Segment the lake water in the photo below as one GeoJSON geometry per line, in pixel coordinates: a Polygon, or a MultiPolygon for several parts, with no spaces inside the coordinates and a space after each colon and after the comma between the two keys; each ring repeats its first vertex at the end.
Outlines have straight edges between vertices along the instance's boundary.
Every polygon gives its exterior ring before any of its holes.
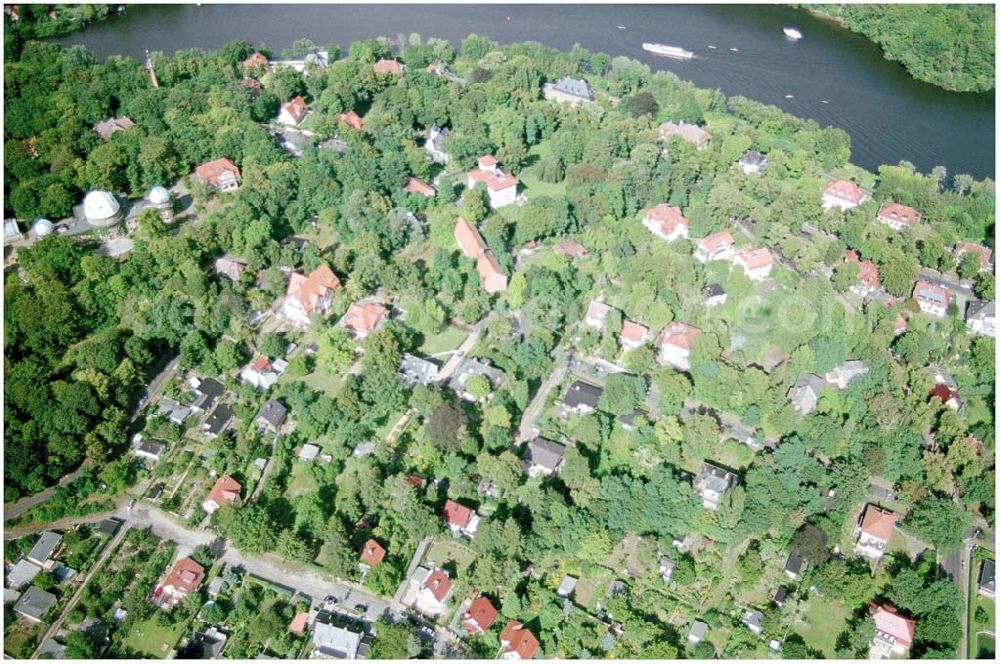
{"type": "Polygon", "coordinates": [[[852,137],[852,162],[869,169],[907,159],[924,172],[943,164],[950,174],[968,173],[978,178],[994,176],[994,94],[951,93],[912,79],[900,65],[884,60],[879,49],[862,37],[805,12],[781,6],[707,5],[476,5],[271,5],[188,5],[134,6],[114,17],[56,41],[64,45],[82,43],[101,58],[120,53],[141,59],[144,49],[168,53],[191,47],[216,48],[235,38],[268,45],[278,52],[294,40],[305,36],[319,45],[337,43],[346,48],[352,41],[377,36],[395,37],[413,32],[447,39],[456,45],[471,32],[486,36],[503,43],[531,40],[564,50],[577,43],[593,52],[629,56],[705,87],[775,105],[790,113],[842,128],[852,137]],[[640,49],[644,40],[680,46],[696,53],[692,61],[676,61],[655,56],[640,49]],[[802,41],[792,42],[782,36],[782,27],[792,23],[806,35],[802,41]]]}

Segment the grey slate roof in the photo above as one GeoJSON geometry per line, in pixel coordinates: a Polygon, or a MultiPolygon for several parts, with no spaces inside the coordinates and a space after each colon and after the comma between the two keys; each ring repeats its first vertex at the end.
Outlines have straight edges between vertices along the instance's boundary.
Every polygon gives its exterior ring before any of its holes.
{"type": "Polygon", "coordinates": [[[790,554],[783,569],[787,572],[797,575],[801,574],[805,566],[805,561],[800,557],[794,554],[790,554]]]}
{"type": "Polygon", "coordinates": [[[708,462],[705,462],[695,479],[694,485],[697,490],[711,490],[721,494],[737,483],[738,479],[735,474],[718,467],[708,462]]]}
{"type": "Polygon", "coordinates": [[[978,588],[995,594],[995,562],[991,559],[983,559],[980,568],[977,579],[977,584],[978,588]]]}
{"type": "Polygon", "coordinates": [[[183,406],[175,400],[164,396],[160,401],[158,405],[158,412],[172,422],[179,425],[190,415],[191,410],[188,406],[183,406]]]}
{"type": "Polygon", "coordinates": [[[434,378],[438,371],[438,367],[435,363],[408,353],[404,353],[400,361],[399,372],[400,377],[405,387],[412,388],[417,385],[427,386],[434,378]]]}
{"type": "Polygon", "coordinates": [[[57,598],[51,593],[32,586],[25,591],[14,605],[13,610],[33,620],[40,621],[57,603],[57,598]]]}
{"type": "Polygon", "coordinates": [[[752,610],[744,613],[742,620],[743,623],[749,627],[756,628],[759,632],[763,627],[763,615],[760,611],[752,610]]]}
{"type": "Polygon", "coordinates": [[[967,307],[966,316],[966,321],[974,319],[984,320],[991,317],[995,317],[995,301],[980,302],[970,302],[967,307]]]}
{"type": "Polygon", "coordinates": [[[225,404],[219,404],[204,422],[203,429],[206,433],[213,435],[218,435],[224,431],[233,418],[233,413],[229,406],[225,404]]]}
{"type": "Polygon", "coordinates": [[[47,560],[51,557],[61,541],[61,535],[48,531],[41,533],[37,541],[26,556],[27,560],[34,562],[39,565],[44,565],[47,560]]]}
{"type": "Polygon", "coordinates": [[[577,79],[567,76],[554,83],[548,83],[543,87],[550,89],[590,101],[594,99],[593,90],[587,81],[581,79],[577,79]]]}
{"type": "Polygon", "coordinates": [[[522,460],[525,467],[537,465],[553,473],[559,467],[565,454],[566,446],[543,438],[537,437],[529,442],[522,456],[522,460]]]}
{"type": "Polygon", "coordinates": [[[256,416],[255,420],[262,420],[275,428],[280,427],[287,413],[287,409],[276,399],[272,398],[267,401],[261,408],[256,416]]]}
{"type": "Polygon", "coordinates": [[[39,659],[66,659],[66,646],[50,638],[43,643],[41,648],[39,651],[39,659]]]}
{"type": "Polygon", "coordinates": [[[688,637],[690,639],[695,639],[699,641],[703,640],[708,631],[708,625],[701,621],[695,621],[692,625],[688,637]]]}
{"type": "Polygon", "coordinates": [[[810,413],[815,409],[818,398],[822,388],[825,383],[822,378],[814,374],[802,374],[787,394],[795,409],[804,415],[810,413]]]}
{"type": "Polygon", "coordinates": [[[704,290],[704,294],[709,298],[714,297],[725,295],[726,291],[724,289],[720,284],[716,283],[712,283],[707,286],[704,290]]]}
{"type": "Polygon", "coordinates": [[[162,442],[151,440],[143,440],[135,449],[135,453],[139,454],[140,453],[157,458],[159,458],[164,452],[167,446],[162,442]]]}
{"type": "Polygon", "coordinates": [[[602,388],[588,384],[581,381],[577,381],[569,386],[567,393],[564,399],[564,404],[570,408],[576,408],[580,406],[586,406],[592,409],[596,409],[602,394],[602,388]]]}
{"type": "Polygon", "coordinates": [[[6,586],[12,589],[17,590],[29,584],[41,571],[41,567],[25,559],[21,559],[15,564],[7,575],[6,586]]]}
{"type": "Polygon", "coordinates": [[[466,358],[458,368],[450,384],[452,389],[456,392],[461,393],[465,391],[465,387],[469,379],[475,375],[483,375],[488,379],[493,389],[498,387],[503,377],[503,371],[475,358],[466,358]]]}
{"type": "Polygon", "coordinates": [[[746,151],[741,157],[739,161],[740,165],[760,167],[767,163],[767,159],[763,154],[758,151],[746,151]]]}
{"type": "Polygon", "coordinates": [[[199,387],[195,390],[199,398],[195,401],[195,405],[203,410],[208,410],[214,404],[215,400],[225,392],[224,386],[218,381],[212,378],[207,378],[200,381],[199,387]]]}

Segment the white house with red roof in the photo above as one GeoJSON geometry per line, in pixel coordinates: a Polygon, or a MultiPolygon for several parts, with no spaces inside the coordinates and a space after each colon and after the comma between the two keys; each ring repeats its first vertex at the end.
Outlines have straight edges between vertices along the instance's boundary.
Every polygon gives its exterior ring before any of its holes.
{"type": "Polygon", "coordinates": [[[418,567],[410,579],[409,586],[403,598],[403,604],[411,607],[432,618],[438,618],[445,610],[445,604],[452,594],[453,584],[445,571],[439,568],[431,570],[424,567],[418,567]]]}
{"type": "Polygon", "coordinates": [[[489,629],[495,620],[497,615],[497,610],[485,596],[480,596],[471,602],[463,616],[462,626],[469,634],[483,634],[489,629]]]}
{"type": "Polygon", "coordinates": [[[492,294],[506,290],[508,283],[508,279],[506,274],[491,251],[487,250],[477,259],[476,269],[481,279],[482,286],[486,292],[492,294]]]}
{"type": "Polygon", "coordinates": [[[829,182],[822,192],[822,206],[825,211],[835,207],[843,211],[855,208],[869,198],[871,197],[856,184],[847,180],[837,179],[829,182]]]}
{"type": "Polygon", "coordinates": [[[240,379],[259,390],[265,390],[275,384],[281,374],[287,366],[287,362],[280,359],[273,362],[265,356],[258,356],[240,372],[240,379]]]}
{"type": "Polygon", "coordinates": [[[241,485],[229,475],[223,475],[216,482],[202,505],[205,512],[211,514],[224,505],[236,502],[240,498],[241,485]]]}
{"type": "Polygon", "coordinates": [[[535,655],[540,645],[537,639],[521,622],[514,620],[510,620],[500,634],[500,641],[502,648],[502,659],[513,660],[531,660],[535,655]]]}
{"type": "Polygon", "coordinates": [[[268,58],[259,52],[254,52],[253,54],[245,59],[242,64],[244,70],[252,69],[258,67],[267,68],[268,64],[268,58]]]}
{"type": "Polygon", "coordinates": [[[948,290],[925,281],[919,279],[916,283],[912,294],[922,312],[928,315],[940,318],[945,318],[951,299],[951,295],[948,290]]]}
{"type": "Polygon", "coordinates": [[[191,592],[196,590],[204,578],[205,572],[204,567],[189,557],[185,557],[178,560],[169,571],[166,577],[154,591],[155,602],[162,608],[170,608],[179,603],[191,592]]]}
{"type": "Polygon", "coordinates": [[[343,319],[344,326],[358,339],[363,339],[378,328],[389,316],[389,309],[377,302],[360,303],[356,302],[350,305],[343,319]]]}
{"type": "Polygon", "coordinates": [[[905,228],[918,225],[921,220],[921,214],[914,208],[897,203],[889,202],[881,205],[876,218],[878,221],[887,225],[894,230],[900,231],[905,228]]]}
{"type": "Polygon", "coordinates": [[[361,564],[364,569],[370,569],[380,564],[383,560],[386,554],[386,550],[374,539],[370,539],[364,544],[361,555],[361,564]]]}
{"type": "Polygon", "coordinates": [[[360,131],[363,127],[364,120],[353,109],[345,113],[341,113],[337,115],[338,121],[345,124],[353,129],[360,131]]]}
{"type": "Polygon", "coordinates": [[[955,243],[954,250],[954,257],[956,264],[960,264],[964,255],[968,253],[974,253],[979,255],[979,271],[984,272],[989,271],[991,262],[992,252],[988,247],[968,242],[960,241],[955,243]]]}
{"type": "Polygon", "coordinates": [[[647,339],[649,332],[648,327],[630,320],[625,320],[622,325],[619,340],[623,348],[627,350],[633,350],[639,348],[647,339]]]}
{"type": "Polygon", "coordinates": [[[866,296],[877,290],[880,286],[880,274],[877,265],[869,259],[861,260],[857,252],[853,250],[849,250],[845,255],[844,261],[857,264],[858,268],[857,282],[849,289],[860,296],[866,296]]]}
{"type": "Polygon", "coordinates": [[[868,503],[859,518],[855,528],[857,539],[855,551],[856,555],[865,557],[877,563],[883,557],[896,524],[896,515],[892,512],[868,503]]]}
{"type": "Polygon", "coordinates": [[[698,328],[678,321],[673,321],[664,327],[656,341],[658,352],[657,359],[660,364],[669,364],[682,371],[687,371],[690,367],[689,357],[694,341],[701,332],[698,328]]]}
{"type": "Polygon", "coordinates": [[[453,533],[465,536],[470,539],[474,539],[479,522],[479,516],[470,508],[454,501],[450,499],[446,501],[444,508],[444,519],[447,526],[453,533]]]}
{"type": "Polygon", "coordinates": [[[497,159],[491,155],[484,155],[478,159],[477,168],[467,173],[467,187],[471,188],[478,184],[482,184],[486,187],[490,208],[497,209],[515,203],[517,198],[517,187],[520,181],[515,177],[502,171],[498,165],[497,159]]]}
{"type": "Polygon", "coordinates": [[[195,170],[195,177],[206,185],[222,192],[228,192],[238,190],[240,175],[240,170],[229,158],[221,158],[198,165],[195,170]]]}
{"type": "Polygon", "coordinates": [[[340,281],[327,265],[321,265],[306,276],[300,273],[293,273],[290,279],[283,307],[283,313],[288,320],[301,328],[308,328],[310,324],[309,317],[314,313],[322,315],[327,313],[334,293],[340,286],[340,281]]]}
{"type": "Polygon", "coordinates": [[[767,248],[752,249],[750,248],[744,248],[735,254],[732,259],[732,264],[742,268],[749,279],[755,281],[759,281],[764,279],[770,275],[773,265],[773,258],[770,252],[767,248]]]}
{"type": "Polygon", "coordinates": [[[277,116],[277,123],[291,127],[296,127],[304,120],[308,113],[309,107],[301,95],[282,105],[277,116]]]}
{"type": "Polygon", "coordinates": [[[643,225],[652,233],[670,242],[680,238],[689,238],[690,225],[688,220],[683,216],[679,207],[665,204],[659,204],[646,210],[642,219],[643,225]]]}
{"type": "Polygon", "coordinates": [[[377,73],[381,74],[402,75],[404,71],[404,66],[396,60],[383,58],[373,64],[373,70],[377,73]]]}
{"type": "Polygon", "coordinates": [[[432,198],[437,194],[436,189],[432,186],[415,177],[409,176],[404,190],[409,193],[419,194],[428,198],[432,198]]]}
{"type": "Polygon", "coordinates": [[[870,646],[869,659],[886,659],[892,657],[902,658],[907,655],[912,645],[915,634],[916,620],[902,616],[896,608],[888,604],[879,605],[872,603],[869,607],[869,613],[874,623],[874,636],[870,646]]]}
{"type": "Polygon", "coordinates": [[[730,260],[734,254],[735,250],[735,246],[731,234],[727,231],[718,231],[698,240],[694,254],[694,257],[700,262],[704,263],[709,261],[730,260]]]}

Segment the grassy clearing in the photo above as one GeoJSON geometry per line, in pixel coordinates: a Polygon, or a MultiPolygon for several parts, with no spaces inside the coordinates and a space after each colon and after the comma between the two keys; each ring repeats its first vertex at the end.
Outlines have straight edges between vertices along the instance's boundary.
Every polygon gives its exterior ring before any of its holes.
{"type": "Polygon", "coordinates": [[[291,377],[286,373],[279,379],[279,383],[284,379],[288,382],[295,380],[301,381],[313,390],[318,392],[322,392],[331,398],[336,398],[345,383],[344,375],[334,375],[327,373],[323,370],[317,370],[310,374],[299,377],[291,377]]]}
{"type": "Polygon", "coordinates": [[[419,349],[419,353],[423,356],[432,356],[437,354],[455,350],[460,346],[462,342],[467,336],[467,332],[455,326],[449,326],[441,332],[437,334],[426,338],[424,342],[419,349]]]}
{"type": "Polygon", "coordinates": [[[319,487],[317,482],[313,473],[312,464],[308,462],[296,462],[292,464],[291,478],[286,492],[287,498],[293,498],[317,491],[319,487]]]}
{"type": "Polygon", "coordinates": [[[4,635],[4,652],[9,654],[16,659],[24,659],[29,658],[41,635],[42,624],[33,624],[18,615],[6,627],[4,635]]]}
{"type": "Polygon", "coordinates": [[[608,569],[596,566],[587,570],[580,579],[574,591],[574,596],[577,604],[591,609],[595,608],[596,603],[604,597],[608,587],[613,578],[613,573],[608,569]]]}
{"type": "Polygon", "coordinates": [[[125,642],[125,646],[131,651],[140,654],[144,654],[151,658],[165,658],[177,642],[184,628],[184,623],[162,626],[156,623],[156,615],[141,623],[134,625],[131,632],[125,642]]]}
{"type": "Polygon", "coordinates": [[[474,552],[463,543],[457,540],[440,538],[435,540],[428,548],[424,557],[424,561],[433,561],[437,566],[442,566],[451,561],[455,563],[456,570],[460,575],[464,572],[476,557],[474,552]]]}
{"type": "Polygon", "coordinates": [[[850,613],[841,600],[832,601],[818,595],[813,595],[808,602],[806,617],[806,624],[801,626],[796,630],[803,638],[808,645],[823,652],[826,657],[831,658],[835,657],[836,643],[837,638],[844,628],[850,613]]]}

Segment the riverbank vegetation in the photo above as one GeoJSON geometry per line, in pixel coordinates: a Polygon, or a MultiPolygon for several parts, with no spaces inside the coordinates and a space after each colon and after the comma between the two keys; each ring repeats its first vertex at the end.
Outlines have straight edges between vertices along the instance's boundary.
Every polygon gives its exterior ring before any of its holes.
{"type": "MultiPolygon", "coordinates": [[[[104,473],[123,447],[125,396],[149,377],[152,356],[178,353],[182,371],[223,380],[236,423],[197,467],[240,477],[255,459],[269,454],[271,468],[258,494],[214,512],[211,525],[238,550],[270,553],[359,581],[358,551],[372,537],[388,552],[363,583],[388,595],[424,538],[451,538],[441,516],[449,498],[479,510],[482,522],[457,563],[440,561],[460,589],[484,593],[503,616],[471,650],[492,655],[507,619],[520,620],[539,639],[544,657],[766,657],[770,639],[783,640],[784,657],[857,656],[871,637],[868,601],[890,601],[920,619],[913,655],[953,653],[960,637],[955,585],[940,580],[935,557],[956,547],[956,526],[994,524],[994,340],[968,334],[959,311],[932,320],[909,298],[919,265],[951,270],[955,240],[993,244],[994,182],[893,164],[870,174],[851,164],[849,135],[750,100],[703,89],[624,57],[468,36],[460,46],[412,35],[399,55],[405,73],[377,73],[374,62],[394,55],[388,39],[357,42],[323,69],[258,71],[248,85],[242,63],[255,49],[247,42],[153,58],[160,86],[154,89],[140,63],[120,56],[99,64],[87,50],[31,42],[6,69],[7,212],[27,220],[47,209],[53,186],[72,201],[94,186],[131,196],[181,177],[190,187],[200,219],[144,239],[119,261],[102,257],[62,236],[16,251],[21,274],[6,283],[5,483],[29,490],[54,478],[51,470],[22,481],[51,459],[67,467],[87,454],[104,473]],[[406,388],[397,373],[402,358],[452,326],[466,332],[481,322],[481,334],[464,353],[501,370],[499,385],[469,381],[464,399],[446,384],[406,388]],[[307,272],[327,264],[341,281],[328,316],[278,339],[249,324],[286,293],[286,274],[307,272]],[[873,496],[870,475],[895,486],[893,507],[916,552],[892,549],[876,572],[850,552],[859,511],[873,496]],[[524,476],[515,438],[526,412],[564,356],[574,360],[526,423],[567,444],[561,470],[550,478],[524,476]],[[623,318],[648,325],[651,337],[672,320],[698,327],[685,372],[657,362],[650,341],[629,352],[619,346],[623,318]],[[701,263],[692,256],[696,239],[724,229],[743,247],[768,247],[774,259],[771,278],[755,282],[725,261],[701,263]],[[464,176],[487,153],[544,192],[494,211],[464,176]],[[309,338],[319,347],[265,394],[239,382],[237,371],[259,352],[272,357],[309,338]],[[452,233],[459,213],[476,225],[510,283],[503,293],[485,292],[473,261],[461,256],[452,233]],[[801,374],[824,374],[852,358],[870,368],[843,390],[824,388],[808,417],[794,410],[786,395],[801,374]],[[309,103],[313,140],[297,154],[281,148],[270,120],[296,94],[309,103]],[[335,331],[348,304],[371,296],[385,301],[393,317],[361,341],[335,331]],[[849,248],[876,262],[891,297],[867,301],[849,291],[857,274],[835,280],[849,248]],[[741,475],[715,511],[706,510],[690,479],[706,461],[726,464],[741,475]],[[242,170],[238,191],[216,195],[189,182],[193,166],[223,156],[242,170]],[[661,202],[682,207],[692,238],[665,243],[642,226],[643,211],[661,202]],[[832,176],[855,178],[872,196],[849,213],[822,210],[821,193],[832,176]],[[593,103],[573,107],[543,100],[542,85],[569,75],[586,79],[596,92],[593,103]],[[266,398],[279,399],[295,427],[271,444],[252,420],[266,398]],[[577,378],[602,385],[605,394],[587,414],[566,414],[559,403],[577,378]],[[917,207],[924,223],[899,232],[873,220],[881,204],[891,201],[917,207]],[[950,370],[965,403],[957,413],[932,396],[931,362],[950,370]],[[659,140],[659,123],[679,119],[701,124],[712,136],[701,150],[679,138],[659,140]],[[720,435],[720,415],[738,420],[777,448],[758,452],[720,435]],[[430,162],[420,144],[431,126],[448,127],[449,166],[430,162]],[[90,127],[110,114],[127,114],[138,126],[98,142],[90,127]],[[600,299],[619,309],[600,330],[583,323],[589,302],[600,299]],[[247,269],[235,279],[215,273],[215,260],[225,253],[242,258],[247,269]],[[748,177],[736,163],[750,149],[768,155],[764,173],[748,177]],[[802,579],[790,584],[782,568],[790,550],[810,560],[802,579]],[[750,606],[764,613],[762,637],[745,630],[739,617],[750,606]],[[574,605],[554,592],[566,573],[580,579],[574,605]],[[695,648],[684,635],[695,619],[709,624],[709,637],[695,648]],[[568,259],[551,246],[569,235],[588,255],[568,259]],[[411,175],[437,185],[428,198],[404,190],[411,175]],[[708,284],[721,285],[729,299],[717,308],[704,303],[708,284]],[[676,576],[666,584],[658,569],[661,554],[676,558],[676,576]],[[301,378],[312,372],[337,379],[322,392],[301,378]],[[805,628],[803,619],[826,620],[821,604],[836,605],[828,624],[805,628]],[[325,460],[299,458],[306,442],[321,447],[325,460]],[[337,122],[349,110],[365,118],[360,130],[337,122]],[[777,586],[791,586],[785,608],[769,601],[777,586]],[[611,363],[629,370],[612,378],[592,367],[611,363]],[[37,157],[22,147],[36,135],[37,157]]],[[[113,582],[137,620],[150,614],[136,605],[125,571],[113,582]]],[[[88,616],[108,617],[109,598],[94,596],[84,605],[88,616]]],[[[975,295],[993,299],[992,273],[976,280],[975,295]]],[[[239,654],[259,655],[253,632],[239,654]]],[[[193,432],[189,447],[209,446],[193,432]]]]}
{"type": "Polygon", "coordinates": [[[839,4],[798,5],[820,15],[837,19],[844,27],[864,35],[881,47],[887,59],[899,62],[916,78],[953,91],[987,91],[995,88],[995,7],[990,4],[892,4],[843,3],[839,4]]]}
{"type": "Polygon", "coordinates": [[[42,39],[60,36],[80,29],[86,25],[106,18],[125,6],[109,4],[45,4],[21,3],[4,5],[4,20],[5,52],[9,58],[13,52],[10,49],[30,39],[42,39]]]}

